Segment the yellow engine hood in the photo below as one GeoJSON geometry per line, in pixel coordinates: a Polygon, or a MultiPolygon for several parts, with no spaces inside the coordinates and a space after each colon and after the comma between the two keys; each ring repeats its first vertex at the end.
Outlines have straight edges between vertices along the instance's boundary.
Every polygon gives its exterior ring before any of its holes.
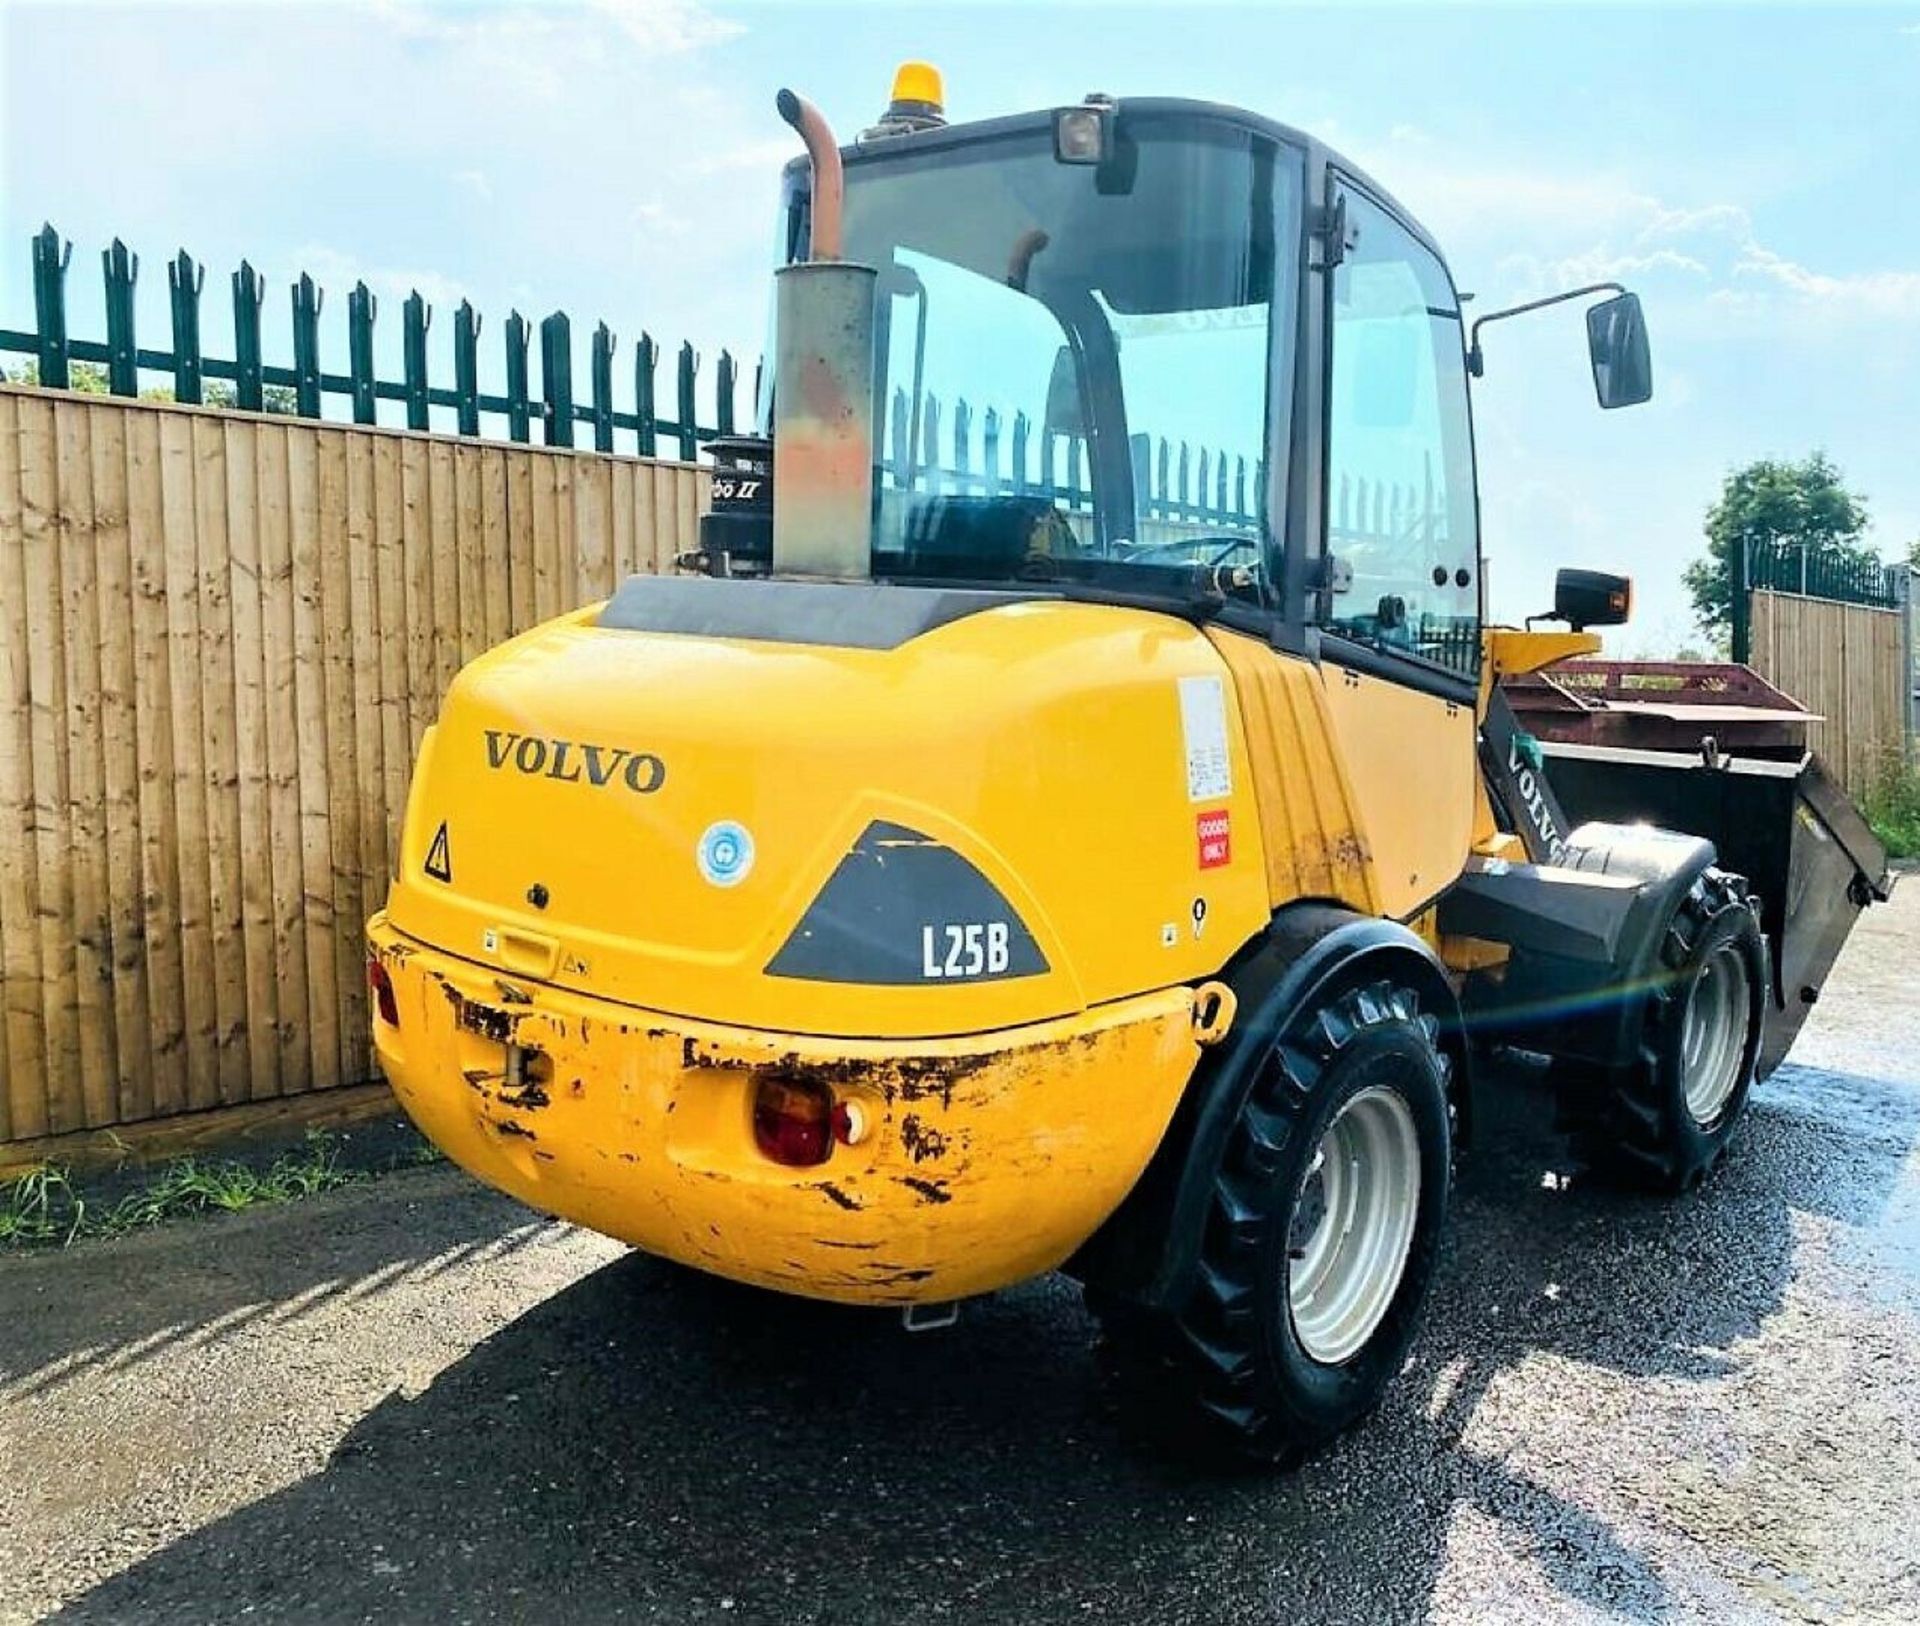
{"type": "Polygon", "coordinates": [[[455,680],[418,761],[388,915],[398,931],[497,970],[675,1015],[804,1033],[858,1036],[961,1034],[1032,1021],[1209,974],[1267,919],[1264,866],[1238,707],[1224,664],[1202,633],[1173,616],[1040,599],[997,603],[881,649],[598,626],[599,606],[550,622],[477,659],[455,680]],[[940,848],[949,868],[981,878],[958,912],[990,918],[885,919],[888,880],[940,848]],[[856,905],[875,904],[830,941],[809,909],[838,875],[857,871],[856,905]],[[897,973],[872,981],[869,948],[897,973]]]}

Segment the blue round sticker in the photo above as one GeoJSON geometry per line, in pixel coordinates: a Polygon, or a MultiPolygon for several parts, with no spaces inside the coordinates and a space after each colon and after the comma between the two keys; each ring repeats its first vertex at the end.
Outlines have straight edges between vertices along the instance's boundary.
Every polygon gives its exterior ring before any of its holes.
{"type": "Polygon", "coordinates": [[[722,887],[732,886],[746,877],[754,862],[754,842],[745,827],[734,821],[720,821],[708,827],[701,837],[697,849],[697,862],[702,875],[711,884],[722,887]]]}

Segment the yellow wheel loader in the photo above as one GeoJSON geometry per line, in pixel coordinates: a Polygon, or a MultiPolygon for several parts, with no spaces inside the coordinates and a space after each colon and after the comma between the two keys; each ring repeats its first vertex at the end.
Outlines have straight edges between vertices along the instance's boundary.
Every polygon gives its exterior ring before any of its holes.
{"type": "MultiPolygon", "coordinates": [[[[493,650],[460,673],[421,749],[389,903],[368,925],[378,1057],[408,1113],[455,1162],[523,1201],[687,1266],[791,1294],[904,1309],[909,1321],[1055,1268],[1084,1282],[1123,1394],[1190,1443],[1259,1462],[1288,1462],[1367,1413],[1404,1360],[1434,1271],[1479,1060],[1503,1043],[1553,1057],[1585,1160],[1670,1191],[1693,1184],[1729,1144],[1771,1026],[1792,1028],[1885,865],[1844,803],[1797,794],[1764,816],[1780,897],[1716,866],[1715,831],[1757,828],[1745,781],[1696,756],[1620,770],[1687,781],[1687,833],[1570,817],[1499,684],[1599,644],[1588,628],[1626,618],[1623,579],[1564,571],[1552,631],[1486,629],[1469,397],[1482,352],[1437,247],[1386,191],[1314,139],[1250,114],[1187,101],[1108,99],[964,126],[944,122],[936,79],[912,68],[881,123],[843,150],[810,104],[779,98],[807,149],[784,173],[770,368],[755,434],[719,444],[699,552],[493,650]],[[1812,954],[1785,941],[1816,922],[1812,954]]],[[[1651,391],[1646,333],[1635,297],[1609,288],[1586,316],[1599,405],[1630,405],[1651,391]]]]}

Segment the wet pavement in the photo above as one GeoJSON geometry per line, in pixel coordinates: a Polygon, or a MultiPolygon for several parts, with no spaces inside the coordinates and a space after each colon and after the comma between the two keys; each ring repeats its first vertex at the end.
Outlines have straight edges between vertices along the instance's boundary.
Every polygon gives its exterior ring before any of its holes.
{"type": "Polygon", "coordinates": [[[225,1618],[1164,1621],[1661,1618],[1920,1619],[1920,882],[1912,881],[1863,923],[1793,1061],[1759,1093],[1731,1160],[1697,1198],[1666,1204],[1569,1183],[1538,1084],[1510,1078],[1482,1102],[1482,1142],[1462,1177],[1450,1252],[1414,1362],[1378,1417],[1290,1478],[1207,1479],[1129,1452],[1101,1408],[1076,1290],[1056,1277],[976,1305],[954,1331],[906,1337],[891,1318],[766,1298],[679,1272],[529,1214],[442,1166],[290,1206],[0,1262],[0,1618],[155,1621],[225,1618]]]}

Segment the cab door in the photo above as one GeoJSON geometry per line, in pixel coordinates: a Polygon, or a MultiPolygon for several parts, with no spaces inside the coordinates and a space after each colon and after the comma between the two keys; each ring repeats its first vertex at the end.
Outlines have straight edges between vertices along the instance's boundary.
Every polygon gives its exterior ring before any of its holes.
{"type": "Polygon", "coordinates": [[[1480,658],[1480,564],[1474,465],[1459,300],[1443,262],[1412,230],[1355,184],[1330,175],[1334,220],[1344,217],[1343,251],[1327,276],[1323,560],[1318,614],[1322,671],[1336,736],[1386,914],[1405,918],[1419,911],[1457,878],[1471,842],[1477,769],[1475,700],[1480,658]]]}

